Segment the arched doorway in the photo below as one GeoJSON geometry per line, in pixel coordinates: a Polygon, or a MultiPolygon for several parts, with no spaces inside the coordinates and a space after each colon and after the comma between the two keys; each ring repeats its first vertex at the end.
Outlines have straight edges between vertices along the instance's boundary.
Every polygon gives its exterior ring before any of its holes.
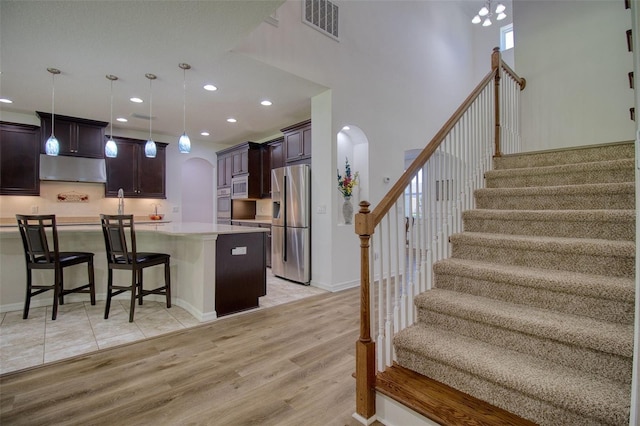
{"type": "Polygon", "coordinates": [[[214,166],[207,160],[200,158],[191,158],[182,163],[181,178],[181,201],[182,211],[181,218],[183,222],[191,222],[214,223],[214,166]]]}

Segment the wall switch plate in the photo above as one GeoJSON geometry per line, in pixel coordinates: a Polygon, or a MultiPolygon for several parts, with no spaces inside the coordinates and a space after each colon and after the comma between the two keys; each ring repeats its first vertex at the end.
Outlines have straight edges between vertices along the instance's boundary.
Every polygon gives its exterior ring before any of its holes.
{"type": "Polygon", "coordinates": [[[179,212],[179,208],[178,206],[174,206],[172,210],[173,213],[177,213],[179,212]]]}
{"type": "Polygon", "coordinates": [[[37,214],[39,210],[39,207],[37,206],[32,206],[31,209],[31,213],[33,214],[37,214]]]}
{"type": "Polygon", "coordinates": [[[316,210],[317,214],[326,214],[326,205],[319,205],[316,210]]]}

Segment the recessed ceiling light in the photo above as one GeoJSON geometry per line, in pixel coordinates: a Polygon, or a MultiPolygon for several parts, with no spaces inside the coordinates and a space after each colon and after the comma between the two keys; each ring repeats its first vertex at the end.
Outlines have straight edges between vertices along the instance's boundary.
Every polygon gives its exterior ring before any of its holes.
{"type": "Polygon", "coordinates": [[[350,128],[349,126],[345,126],[341,129],[346,131],[351,129],[350,128]]]}
{"type": "Polygon", "coordinates": [[[9,99],[5,98],[0,98],[0,103],[5,103],[9,104],[13,103],[13,101],[9,99]]]}
{"type": "Polygon", "coordinates": [[[272,102],[268,100],[263,100],[262,102],[261,100],[261,105],[266,106],[271,106],[272,104],[272,102]]]}
{"type": "Polygon", "coordinates": [[[228,117],[227,122],[231,123],[235,123],[238,121],[234,118],[229,118],[228,117]]]}
{"type": "Polygon", "coordinates": [[[129,99],[131,100],[129,101],[136,103],[141,103],[144,101],[141,98],[133,97],[129,99]]]}
{"type": "Polygon", "coordinates": [[[202,136],[208,136],[211,134],[208,132],[204,131],[200,133],[202,136]]]}
{"type": "Polygon", "coordinates": [[[128,122],[128,119],[121,117],[120,117],[116,119],[117,121],[121,122],[125,123],[123,122],[128,122]]]}
{"type": "Polygon", "coordinates": [[[217,89],[217,87],[211,84],[208,84],[204,86],[204,89],[208,91],[216,91],[217,89]]]}

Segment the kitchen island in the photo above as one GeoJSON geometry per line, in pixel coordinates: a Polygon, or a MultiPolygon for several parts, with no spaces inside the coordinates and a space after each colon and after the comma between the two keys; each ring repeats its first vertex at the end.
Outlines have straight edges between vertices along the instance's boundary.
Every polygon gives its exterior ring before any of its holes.
{"type": "MultiPolygon", "coordinates": [[[[156,251],[171,254],[171,272],[172,302],[188,311],[200,321],[209,321],[219,316],[258,307],[258,298],[266,293],[266,258],[264,238],[269,229],[204,223],[136,223],[136,237],[138,251],[156,251]]],[[[19,310],[23,307],[26,283],[25,262],[22,244],[17,227],[0,227],[0,312],[19,310]]],[[[87,251],[95,253],[94,263],[97,300],[104,300],[106,295],[107,265],[103,236],[100,225],[68,225],[57,227],[61,251],[87,251]]],[[[73,267],[65,268],[65,281],[71,285],[86,280],[86,269],[73,267]]],[[[151,287],[162,280],[162,267],[145,269],[145,282],[151,287]]],[[[32,307],[50,305],[53,295],[50,291],[32,298],[32,307]]],[[[48,282],[53,279],[47,270],[34,275],[34,283],[48,282]]],[[[69,295],[64,300],[69,302],[89,300],[83,295],[69,295]]],[[[117,281],[130,279],[123,274],[114,276],[117,281]]],[[[118,297],[128,298],[130,294],[126,293],[118,297]]]]}

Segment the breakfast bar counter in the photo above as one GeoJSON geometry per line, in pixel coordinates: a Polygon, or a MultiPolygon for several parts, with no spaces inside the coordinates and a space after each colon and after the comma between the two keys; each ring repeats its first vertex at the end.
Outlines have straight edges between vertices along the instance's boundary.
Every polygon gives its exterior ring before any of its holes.
{"type": "MultiPolygon", "coordinates": [[[[136,222],[135,226],[138,251],[156,251],[170,254],[172,302],[188,311],[200,321],[212,320],[219,316],[257,307],[259,297],[266,294],[266,258],[264,239],[268,229],[207,223],[177,222],[140,223],[136,222]]],[[[21,239],[17,227],[0,227],[0,312],[22,310],[26,283],[25,262],[21,239]]],[[[61,251],[87,251],[95,253],[94,263],[97,300],[104,300],[106,294],[107,264],[103,237],[100,225],[88,224],[79,225],[67,224],[58,228],[61,251]]],[[[86,270],[73,266],[65,270],[65,281],[70,286],[86,278],[86,270]]],[[[162,267],[145,269],[144,283],[151,287],[162,280],[162,267]]],[[[47,292],[32,299],[32,307],[50,305],[52,301],[52,292],[47,292]]],[[[54,278],[46,271],[35,271],[34,283],[49,282],[54,278]]],[[[69,302],[86,301],[84,295],[69,295],[64,299],[69,302]]],[[[130,277],[122,275],[124,281],[130,277]]],[[[118,296],[128,298],[129,294],[118,296]]]]}

